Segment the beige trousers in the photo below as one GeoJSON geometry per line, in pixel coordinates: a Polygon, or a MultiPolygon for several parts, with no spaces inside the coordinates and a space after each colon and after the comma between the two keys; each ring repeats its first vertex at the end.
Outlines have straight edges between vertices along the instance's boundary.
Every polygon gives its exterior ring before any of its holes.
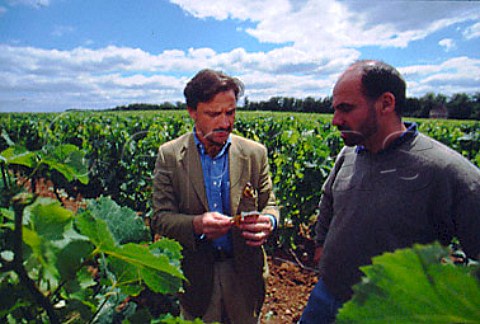
{"type": "MultiPolygon", "coordinates": [[[[242,283],[241,278],[237,277],[235,272],[233,259],[220,262],[216,262],[214,266],[214,277],[212,297],[206,312],[201,319],[206,323],[218,322],[224,324],[259,324],[259,314],[254,314],[249,310],[247,310],[245,301],[249,296],[243,296],[241,288],[242,283]]],[[[181,313],[185,320],[193,320],[195,319],[181,307],[181,313]]]]}

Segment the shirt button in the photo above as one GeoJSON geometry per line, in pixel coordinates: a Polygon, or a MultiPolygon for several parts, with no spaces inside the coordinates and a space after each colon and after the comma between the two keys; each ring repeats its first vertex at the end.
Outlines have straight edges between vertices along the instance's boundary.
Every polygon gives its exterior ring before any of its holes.
{"type": "Polygon", "coordinates": [[[217,184],[216,180],[215,182],[214,180],[213,185],[216,186],[217,184]]]}
{"type": "Polygon", "coordinates": [[[214,208],[215,208],[219,205],[216,203],[213,204],[214,208]]]}

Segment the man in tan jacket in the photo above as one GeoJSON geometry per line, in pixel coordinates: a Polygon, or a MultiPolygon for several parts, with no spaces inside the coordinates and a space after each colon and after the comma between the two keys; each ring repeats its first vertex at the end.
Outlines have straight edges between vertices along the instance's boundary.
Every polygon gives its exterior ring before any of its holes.
{"type": "Polygon", "coordinates": [[[204,322],[239,323],[258,323],[259,315],[265,296],[265,277],[267,270],[263,245],[277,225],[279,215],[270,179],[266,148],[259,143],[231,134],[234,124],[237,100],[243,93],[243,85],[241,81],[216,71],[206,69],[199,72],[187,85],[184,91],[188,111],[195,124],[193,132],[182,136],[162,145],[159,150],[154,175],[154,191],[153,195],[154,211],[152,229],[156,234],[177,240],[183,247],[182,269],[187,279],[184,286],[185,292],[180,295],[181,313],[187,319],[201,318],[204,322]]]}

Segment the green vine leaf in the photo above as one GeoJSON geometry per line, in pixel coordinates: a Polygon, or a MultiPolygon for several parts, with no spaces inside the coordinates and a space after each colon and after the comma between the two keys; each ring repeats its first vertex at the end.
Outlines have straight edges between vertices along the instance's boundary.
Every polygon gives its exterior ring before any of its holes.
{"type": "Polygon", "coordinates": [[[163,255],[167,256],[172,264],[177,267],[180,267],[180,262],[183,257],[182,252],[182,247],[176,240],[165,238],[158,240],[150,245],[150,251],[155,255],[163,255]]]}
{"type": "Polygon", "coordinates": [[[27,207],[24,213],[29,215],[24,218],[23,237],[23,241],[30,249],[32,253],[30,256],[44,267],[44,271],[39,274],[47,278],[56,280],[60,278],[60,274],[56,264],[59,250],[59,242],[65,241],[65,233],[69,228],[73,219],[73,215],[72,211],[63,208],[58,201],[47,198],[38,198],[32,205],[27,207]]]}
{"type": "Polygon", "coordinates": [[[88,201],[88,209],[94,217],[104,220],[113,236],[114,240],[119,244],[123,244],[129,242],[136,242],[134,243],[144,242],[150,240],[150,234],[143,220],[131,209],[127,207],[121,207],[111,199],[107,197],[100,197],[99,199],[88,201]]]}
{"type": "Polygon", "coordinates": [[[25,148],[18,146],[11,146],[5,150],[0,153],[0,160],[8,164],[12,164],[25,166],[31,168],[35,165],[36,159],[36,154],[25,149],[25,148]]]}
{"type": "Polygon", "coordinates": [[[77,147],[71,144],[63,144],[56,147],[51,151],[47,151],[47,153],[40,162],[59,172],[69,181],[78,180],[83,184],[88,184],[89,181],[87,165],[85,158],[85,153],[83,152],[77,147]]]}
{"type": "Polygon", "coordinates": [[[443,264],[439,261],[448,255],[448,250],[437,243],[430,245],[416,245],[412,248],[399,250],[373,258],[373,264],[360,268],[366,275],[362,281],[354,287],[354,297],[342,307],[337,318],[339,323],[349,323],[354,322],[371,323],[376,322],[393,323],[478,323],[480,319],[480,282],[473,274],[474,267],[462,267],[449,264],[443,264]]]}
{"type": "Polygon", "coordinates": [[[30,220],[33,228],[44,240],[59,240],[63,238],[63,234],[67,225],[73,220],[73,212],[61,206],[60,202],[47,198],[38,198],[31,208],[31,218],[30,220]]]}
{"type": "Polygon", "coordinates": [[[64,247],[58,252],[57,259],[57,267],[61,276],[65,280],[71,280],[75,278],[79,269],[80,269],[84,260],[87,259],[93,250],[93,247],[91,243],[85,240],[72,240],[64,247]]]}
{"type": "MultiPolygon", "coordinates": [[[[134,243],[130,243],[123,245],[117,244],[106,222],[102,219],[94,217],[92,214],[85,212],[78,216],[76,221],[81,233],[87,236],[96,247],[95,253],[103,253],[107,255],[109,260],[109,264],[116,276],[116,286],[122,287],[129,293],[135,293],[139,292],[132,285],[144,282],[153,291],[163,293],[170,293],[177,292],[181,286],[181,281],[185,279],[182,272],[176,265],[179,262],[171,262],[167,254],[155,254],[148,245],[142,245],[134,243]]],[[[170,255],[178,255],[179,246],[170,255]]],[[[164,243],[167,245],[173,243],[164,243]]]]}
{"type": "Polygon", "coordinates": [[[23,239],[24,243],[30,247],[32,252],[30,259],[33,259],[37,262],[31,262],[34,264],[38,262],[43,268],[42,274],[44,278],[54,279],[58,279],[60,275],[56,266],[58,249],[49,241],[42,237],[39,233],[28,228],[23,228],[23,239]]]}
{"type": "MultiPolygon", "coordinates": [[[[144,246],[131,243],[120,247],[113,251],[109,251],[109,255],[116,258],[116,263],[118,261],[127,263],[135,268],[135,271],[130,271],[130,276],[134,273],[136,274],[136,280],[145,282],[152,291],[162,293],[173,293],[177,292],[181,285],[181,280],[185,279],[182,272],[178,268],[169,262],[169,258],[165,255],[156,255],[151,252],[148,246],[144,246]]],[[[125,278],[129,280],[133,279],[127,275],[125,278]]]]}
{"type": "Polygon", "coordinates": [[[96,249],[101,251],[108,250],[112,250],[116,247],[116,243],[110,231],[106,222],[100,219],[95,218],[88,210],[79,214],[75,219],[75,224],[78,226],[80,233],[88,237],[92,243],[96,246],[96,249]]]}

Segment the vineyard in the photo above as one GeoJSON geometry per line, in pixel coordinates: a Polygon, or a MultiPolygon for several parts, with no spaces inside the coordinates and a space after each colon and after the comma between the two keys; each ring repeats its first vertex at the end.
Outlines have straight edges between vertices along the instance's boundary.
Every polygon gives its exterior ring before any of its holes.
{"type": "MultiPolygon", "coordinates": [[[[165,142],[192,130],[192,122],[186,111],[133,112],[71,112],[59,114],[0,114],[0,155],[3,179],[0,212],[4,223],[0,233],[2,264],[0,282],[1,301],[0,318],[11,320],[15,318],[48,319],[53,322],[80,321],[114,322],[129,318],[131,322],[160,317],[167,323],[180,323],[179,319],[166,315],[172,302],[168,295],[178,290],[184,277],[178,269],[182,250],[176,242],[164,240],[149,245],[148,221],[151,216],[152,175],[158,147],[165,142]],[[57,200],[42,200],[28,193],[19,194],[27,182],[33,190],[44,178],[53,181],[50,190],[57,200]],[[147,291],[165,295],[162,311],[136,308],[138,301],[147,291]],[[85,201],[85,206],[75,213],[61,206],[66,197],[85,201]],[[4,301],[8,288],[14,292],[20,302],[4,301]],[[27,253],[21,250],[23,223],[23,240],[27,253]],[[34,287],[18,288],[18,283],[34,287]],[[37,298],[27,297],[26,289],[37,298]]],[[[299,260],[308,261],[312,247],[311,232],[322,186],[343,144],[328,115],[261,112],[238,112],[235,133],[263,143],[268,149],[271,175],[281,213],[281,222],[275,237],[268,242],[267,251],[281,250],[292,254],[299,260]]],[[[418,123],[422,132],[446,144],[480,166],[480,122],[418,119],[418,123]]],[[[427,259],[429,254],[441,255],[444,251],[435,245],[420,253],[427,259]]],[[[480,298],[474,289],[471,298],[480,298]]],[[[477,309],[472,318],[479,316],[477,309]]]]}

